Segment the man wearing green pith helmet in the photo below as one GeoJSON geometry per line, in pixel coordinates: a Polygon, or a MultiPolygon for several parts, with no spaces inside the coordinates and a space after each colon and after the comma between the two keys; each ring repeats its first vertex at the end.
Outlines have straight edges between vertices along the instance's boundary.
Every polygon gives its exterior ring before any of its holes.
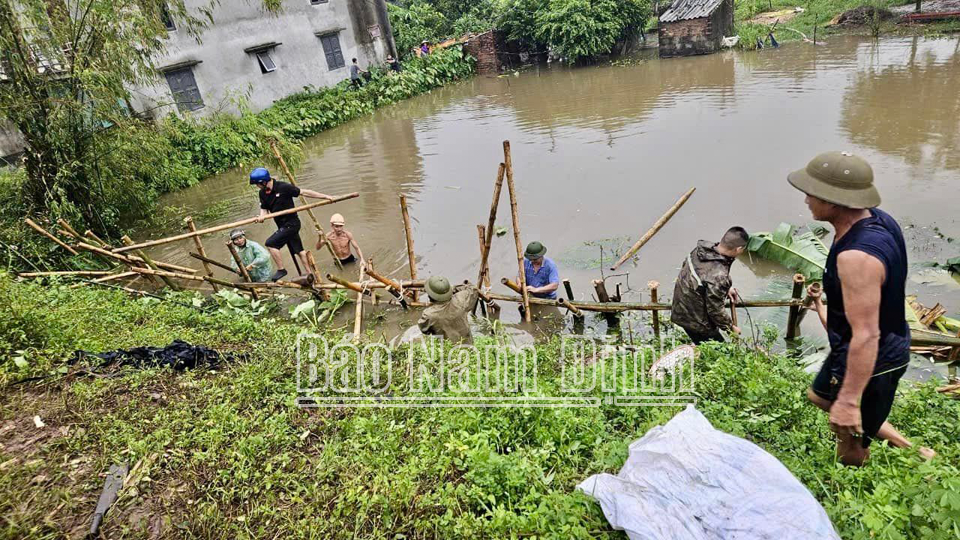
{"type": "Polygon", "coordinates": [[[535,241],[528,244],[524,254],[524,265],[526,289],[529,294],[537,298],[556,299],[560,280],[557,266],[552,259],[546,257],[547,249],[541,242],[535,241]]]}
{"type": "Polygon", "coordinates": [[[418,322],[418,327],[424,335],[439,335],[448,340],[470,342],[472,337],[468,322],[468,314],[473,311],[479,296],[477,289],[470,285],[461,285],[454,288],[445,277],[435,276],[426,281],[424,287],[427,294],[431,301],[431,305],[426,308],[418,322]]]}

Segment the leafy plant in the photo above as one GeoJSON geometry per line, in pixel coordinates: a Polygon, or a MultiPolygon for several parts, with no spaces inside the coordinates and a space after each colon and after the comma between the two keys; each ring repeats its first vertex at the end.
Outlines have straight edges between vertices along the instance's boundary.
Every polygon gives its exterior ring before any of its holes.
{"type": "Polygon", "coordinates": [[[234,316],[238,315],[254,318],[268,313],[274,306],[264,300],[255,300],[242,295],[231,289],[224,288],[216,293],[214,296],[218,301],[219,305],[218,311],[223,314],[234,316]]]}
{"type": "Polygon", "coordinates": [[[795,227],[787,223],[781,223],[773,233],[762,232],[751,235],[748,245],[747,250],[761,257],[778,263],[790,269],[803,274],[808,280],[819,281],[822,277],[829,249],[812,230],[799,234],[795,234],[795,227]]]}
{"type": "Polygon", "coordinates": [[[318,303],[313,299],[304,302],[290,308],[290,318],[296,321],[302,321],[310,323],[315,329],[321,329],[346,302],[347,298],[346,291],[337,289],[331,292],[328,300],[318,303]]]}

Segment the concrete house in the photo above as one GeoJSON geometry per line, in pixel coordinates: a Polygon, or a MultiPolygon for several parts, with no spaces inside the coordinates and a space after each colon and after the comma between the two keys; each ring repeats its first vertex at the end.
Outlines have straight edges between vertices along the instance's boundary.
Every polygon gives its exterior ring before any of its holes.
{"type": "MultiPolygon", "coordinates": [[[[154,86],[134,89],[135,108],[156,117],[175,111],[197,115],[206,115],[216,111],[237,112],[236,98],[243,97],[255,112],[268,107],[276,100],[302,90],[307,86],[323,87],[333,85],[348,78],[351,59],[355,57],[362,69],[375,64],[383,64],[388,54],[396,54],[384,0],[283,0],[281,13],[266,13],[260,1],[224,0],[214,10],[212,24],[203,31],[199,42],[186,32],[181,32],[174,17],[165,18],[170,40],[165,55],[156,60],[162,79],[154,86]]],[[[188,9],[207,4],[206,0],[186,0],[188,9]]]]}
{"type": "Polygon", "coordinates": [[[723,37],[734,35],[734,7],[733,0],[676,0],[670,8],[659,17],[659,53],[661,57],[667,57],[706,54],[719,51],[723,37]]]}

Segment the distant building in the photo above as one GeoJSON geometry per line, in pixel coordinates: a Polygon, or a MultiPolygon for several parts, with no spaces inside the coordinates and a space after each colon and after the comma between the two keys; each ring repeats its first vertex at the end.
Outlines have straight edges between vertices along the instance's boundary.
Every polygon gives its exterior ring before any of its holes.
{"type": "MultiPolygon", "coordinates": [[[[351,59],[355,57],[362,69],[384,63],[387,55],[396,53],[384,0],[282,0],[282,11],[276,14],[266,12],[259,1],[231,0],[217,4],[213,14],[213,22],[201,32],[200,41],[179,28],[176,18],[165,18],[170,40],[166,53],[155,61],[162,77],[157,85],[133,89],[135,108],[155,117],[175,111],[204,115],[216,111],[237,112],[236,98],[243,96],[255,112],[264,109],[279,99],[302,90],[307,86],[327,87],[348,78],[351,59]]],[[[208,5],[207,0],[186,0],[187,9],[208,5]]]]}
{"type": "Polygon", "coordinates": [[[734,35],[734,0],[677,0],[659,18],[659,53],[661,57],[683,56],[713,53],[720,49],[722,37],[734,35]]]}

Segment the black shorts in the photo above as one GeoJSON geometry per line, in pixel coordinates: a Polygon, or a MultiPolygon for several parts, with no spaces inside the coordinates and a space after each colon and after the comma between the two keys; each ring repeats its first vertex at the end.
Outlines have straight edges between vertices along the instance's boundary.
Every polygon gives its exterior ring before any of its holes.
{"type": "Polygon", "coordinates": [[[356,257],[352,253],[347,257],[339,260],[342,265],[344,265],[352,263],[356,261],[356,257]]]}
{"type": "Polygon", "coordinates": [[[295,224],[287,225],[280,228],[276,231],[266,240],[265,245],[269,248],[280,249],[288,245],[293,255],[303,251],[303,245],[299,235],[300,223],[295,224]]]}
{"type": "MultiPolygon", "coordinates": [[[[868,447],[887,418],[891,410],[900,378],[906,372],[907,364],[897,368],[883,370],[871,377],[862,395],[860,404],[861,420],[864,433],[862,444],[864,448],[868,447]]],[[[835,401],[843,380],[835,368],[829,357],[824,363],[811,386],[811,390],[818,396],[831,402],[835,401]]]]}

